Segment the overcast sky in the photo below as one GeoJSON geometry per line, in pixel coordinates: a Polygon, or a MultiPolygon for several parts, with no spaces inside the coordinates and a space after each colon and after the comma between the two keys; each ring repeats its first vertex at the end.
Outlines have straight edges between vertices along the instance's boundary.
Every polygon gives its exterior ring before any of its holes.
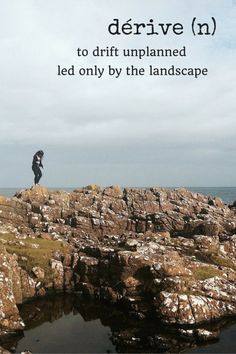
{"type": "Polygon", "coordinates": [[[0,23],[0,160],[1,166],[0,187],[20,187],[32,185],[33,175],[31,168],[32,156],[39,149],[45,150],[43,185],[49,186],[76,187],[95,183],[103,186],[117,184],[124,186],[236,186],[236,178],[236,121],[235,117],[236,103],[235,36],[236,2],[231,0],[161,0],[98,0],[1,0],[0,23]],[[123,76],[119,79],[104,77],[100,79],[93,77],[57,77],[57,65],[74,68],[101,66],[106,68],[108,64],[124,68],[130,64],[146,67],[150,64],[154,66],[208,67],[209,76],[196,79],[188,77],[150,77],[134,78],[123,76]],[[86,48],[90,51],[98,45],[104,47],[113,45],[119,48],[181,48],[186,45],[187,58],[152,58],[140,60],[120,57],[116,58],[77,58],[77,47],[86,48]],[[111,36],[106,29],[115,17],[125,22],[131,18],[135,21],[146,22],[153,18],[155,22],[181,22],[184,26],[184,34],[180,36],[169,35],[165,36],[111,36]],[[213,15],[218,23],[215,36],[194,37],[191,32],[191,20],[196,16],[199,21],[209,21],[213,15]]]}

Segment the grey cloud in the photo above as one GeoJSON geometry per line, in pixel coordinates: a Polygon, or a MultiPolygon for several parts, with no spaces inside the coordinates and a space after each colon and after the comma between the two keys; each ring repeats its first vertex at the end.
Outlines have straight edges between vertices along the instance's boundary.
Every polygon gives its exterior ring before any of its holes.
{"type": "Polygon", "coordinates": [[[171,7],[164,1],[151,1],[147,4],[142,1],[94,1],[59,1],[40,2],[29,0],[2,1],[0,41],[1,56],[0,61],[1,88],[0,103],[0,140],[4,170],[0,183],[23,184],[31,180],[30,161],[32,152],[42,146],[46,149],[48,158],[47,175],[48,184],[76,185],[76,174],[82,174],[81,183],[92,178],[102,184],[112,182],[144,185],[156,182],[163,184],[193,184],[209,182],[216,163],[221,172],[218,179],[222,184],[231,182],[226,175],[235,173],[235,167],[227,165],[227,157],[232,160],[235,149],[234,134],[236,128],[235,113],[235,47],[229,44],[233,43],[235,5],[213,0],[194,2],[174,0],[171,7]],[[88,58],[80,59],[75,55],[78,46],[92,48],[97,45],[115,45],[121,47],[142,47],[148,45],[154,47],[187,46],[188,58],[176,61],[172,59],[132,60],[138,66],[146,66],[150,62],[155,66],[176,64],[190,66],[209,66],[209,76],[205,79],[157,78],[122,78],[118,80],[105,78],[101,79],[73,77],[60,78],[56,76],[57,65],[83,65],[87,66],[112,64],[124,67],[132,61],[122,58],[88,58]],[[143,36],[132,38],[112,38],[107,34],[106,25],[115,17],[142,20],[153,19],[183,21],[186,27],[186,34],[180,38],[167,37],[149,38],[143,36]],[[215,38],[194,38],[189,32],[189,21],[194,15],[203,18],[216,15],[219,28],[215,38]],[[20,176],[14,175],[14,165],[21,170],[20,176]],[[53,182],[54,170],[58,171],[58,180],[53,182]],[[8,166],[10,160],[13,166],[8,166]]]}

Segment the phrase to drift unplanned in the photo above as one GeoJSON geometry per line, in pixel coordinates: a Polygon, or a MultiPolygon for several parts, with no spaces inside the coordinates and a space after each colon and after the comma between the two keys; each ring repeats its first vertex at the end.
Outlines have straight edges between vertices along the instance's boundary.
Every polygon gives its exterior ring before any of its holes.
{"type": "Polygon", "coordinates": [[[125,68],[112,67],[110,64],[106,68],[95,65],[90,67],[81,67],[76,70],[74,65],[68,68],[64,68],[58,65],[57,76],[90,76],[94,77],[101,78],[106,74],[111,77],[118,78],[120,77],[122,73],[128,76],[151,76],[155,77],[162,76],[180,76],[197,78],[201,76],[208,76],[208,68],[186,67],[182,67],[182,68],[172,65],[169,67],[154,67],[153,65],[149,65],[148,68],[139,68],[132,65],[125,68]]]}

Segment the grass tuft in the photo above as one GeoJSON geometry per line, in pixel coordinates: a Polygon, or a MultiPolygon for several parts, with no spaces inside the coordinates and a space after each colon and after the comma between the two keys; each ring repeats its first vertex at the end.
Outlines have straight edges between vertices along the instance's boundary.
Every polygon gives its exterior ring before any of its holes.
{"type": "Polygon", "coordinates": [[[222,272],[219,270],[211,266],[201,266],[193,270],[192,271],[193,275],[196,280],[203,280],[217,276],[222,276],[222,272]]]}
{"type": "Polygon", "coordinates": [[[232,261],[232,260],[228,258],[222,257],[216,254],[212,254],[208,256],[210,257],[210,258],[213,263],[220,266],[228,267],[236,271],[236,263],[232,261]]]}
{"type": "Polygon", "coordinates": [[[11,234],[0,234],[0,240],[11,241],[15,242],[22,241],[24,242],[24,245],[16,244],[5,244],[5,247],[8,253],[14,254],[15,253],[18,257],[18,264],[30,274],[33,267],[37,266],[42,268],[45,272],[45,276],[44,283],[52,282],[53,277],[53,273],[49,262],[52,256],[55,251],[59,251],[63,256],[70,252],[70,248],[62,242],[58,241],[41,239],[42,238],[35,238],[35,239],[28,237],[24,239],[20,239],[15,236],[11,234]],[[32,248],[32,244],[36,244],[40,247],[36,248],[32,248]]]}

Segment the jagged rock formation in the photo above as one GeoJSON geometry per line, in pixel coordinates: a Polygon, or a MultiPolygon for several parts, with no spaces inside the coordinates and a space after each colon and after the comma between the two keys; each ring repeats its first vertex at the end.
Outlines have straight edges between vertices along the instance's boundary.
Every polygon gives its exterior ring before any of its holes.
{"type": "Polygon", "coordinates": [[[102,189],[96,186],[91,186],[71,192],[50,192],[44,186],[18,192],[14,198],[0,198],[0,239],[7,251],[2,246],[0,257],[5,257],[5,266],[0,266],[2,279],[9,279],[9,284],[4,281],[4,292],[8,297],[0,302],[0,316],[2,329],[17,330],[23,328],[15,305],[32,296],[45,294],[49,289],[81,292],[88,296],[122,304],[129,315],[138,318],[155,316],[165,324],[194,325],[224,317],[236,315],[236,265],[235,261],[236,237],[236,216],[234,208],[230,209],[218,198],[212,198],[182,189],[170,190],[158,188],[138,189],[111,187],[102,189]],[[42,252],[47,255],[42,264],[31,255],[42,252]],[[27,254],[21,253],[26,249],[33,249],[27,254]],[[12,302],[11,310],[8,304],[10,298],[12,302]],[[49,247],[54,252],[48,253],[49,247]],[[12,256],[8,252],[17,254],[12,256]]]}
{"type": "Polygon", "coordinates": [[[235,213],[225,206],[219,198],[212,199],[208,197],[182,189],[170,190],[157,188],[143,189],[136,189],[113,187],[102,189],[95,186],[78,190],[72,193],[62,192],[49,192],[46,188],[36,187],[31,190],[20,191],[14,198],[0,201],[0,220],[5,222],[10,221],[10,225],[20,228],[29,228],[28,233],[32,230],[53,233],[66,236],[99,236],[111,234],[116,234],[120,235],[125,232],[144,233],[148,231],[156,232],[165,230],[171,232],[171,235],[192,235],[197,234],[218,236],[221,232],[232,233],[236,227],[235,213]]]}
{"type": "Polygon", "coordinates": [[[7,329],[16,330],[21,330],[24,328],[24,324],[20,318],[16,304],[22,302],[22,295],[20,286],[21,278],[20,269],[14,256],[7,253],[5,249],[0,244],[0,295],[1,293],[0,307],[1,330],[7,329]]]}

